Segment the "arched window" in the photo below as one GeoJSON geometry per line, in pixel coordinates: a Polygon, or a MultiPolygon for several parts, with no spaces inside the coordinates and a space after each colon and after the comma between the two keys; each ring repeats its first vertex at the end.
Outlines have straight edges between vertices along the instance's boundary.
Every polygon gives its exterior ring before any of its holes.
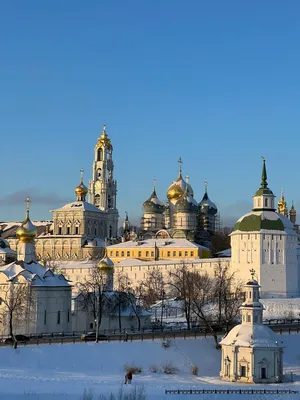
{"type": "Polygon", "coordinates": [[[99,148],[97,152],[97,161],[103,161],[103,149],[101,148],[99,148]]]}
{"type": "Polygon", "coordinates": [[[265,198],[265,207],[268,207],[268,198],[265,198]]]}

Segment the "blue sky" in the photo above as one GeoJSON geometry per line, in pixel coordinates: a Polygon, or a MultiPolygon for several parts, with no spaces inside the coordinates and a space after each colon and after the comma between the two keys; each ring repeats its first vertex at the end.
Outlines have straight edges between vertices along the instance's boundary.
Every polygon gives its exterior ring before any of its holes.
{"type": "Polygon", "coordinates": [[[300,210],[299,168],[300,44],[300,1],[222,1],[181,0],[57,1],[20,0],[0,3],[0,110],[1,166],[0,220],[20,220],[24,214],[24,199],[28,193],[32,198],[32,219],[51,219],[50,210],[74,199],[74,187],[78,184],[80,167],[84,168],[86,183],[91,176],[94,146],[104,122],[114,146],[115,176],[118,182],[118,208],[122,219],[126,209],[133,220],[140,216],[142,202],[151,194],[153,176],[157,177],[157,193],[164,200],[168,186],[177,177],[179,155],[184,160],[183,173],[188,174],[197,200],[202,198],[205,178],[209,181],[209,195],[218,206],[224,219],[239,217],[251,207],[252,195],[260,184],[261,156],[266,156],[270,186],[278,197],[282,186],[289,204],[293,198],[300,210]]]}

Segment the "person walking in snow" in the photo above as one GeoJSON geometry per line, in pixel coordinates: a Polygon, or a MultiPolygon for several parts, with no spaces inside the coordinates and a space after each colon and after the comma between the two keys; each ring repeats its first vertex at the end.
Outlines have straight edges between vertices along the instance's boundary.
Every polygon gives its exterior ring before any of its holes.
{"type": "Polygon", "coordinates": [[[130,370],[127,374],[128,384],[131,384],[132,378],[132,373],[130,370]]]}

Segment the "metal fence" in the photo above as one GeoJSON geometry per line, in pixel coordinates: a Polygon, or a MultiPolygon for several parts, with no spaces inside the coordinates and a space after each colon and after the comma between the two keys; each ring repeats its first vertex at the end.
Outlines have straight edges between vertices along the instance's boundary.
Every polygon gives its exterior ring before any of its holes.
{"type": "Polygon", "coordinates": [[[165,390],[165,394],[174,394],[172,395],[181,394],[236,394],[266,394],[270,395],[275,394],[298,394],[298,391],[289,389],[185,389],[176,389],[172,390],[169,389],[165,390]]]}

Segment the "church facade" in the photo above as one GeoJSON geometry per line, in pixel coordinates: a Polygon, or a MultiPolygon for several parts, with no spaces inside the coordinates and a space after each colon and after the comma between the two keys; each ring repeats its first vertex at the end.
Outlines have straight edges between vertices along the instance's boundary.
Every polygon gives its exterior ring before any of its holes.
{"type": "Polygon", "coordinates": [[[164,202],[159,199],[157,195],[155,185],[149,198],[143,204],[143,215],[141,221],[141,238],[184,238],[190,240],[207,247],[210,247],[210,241],[211,235],[216,231],[216,219],[218,210],[215,204],[209,199],[207,191],[207,181],[205,184],[205,192],[202,200],[198,203],[194,197],[194,192],[188,181],[188,176],[185,180],[182,175],[181,160],[179,158],[179,173],[177,178],[169,187],[167,193],[167,200],[164,202]]]}
{"type": "MultiPolygon", "coordinates": [[[[117,184],[112,173],[114,169],[112,156],[113,148],[107,134],[105,125],[95,147],[92,176],[92,180],[89,183],[89,189],[84,185],[83,178],[83,170],[80,170],[80,183],[75,189],[75,201],[67,204],[57,209],[51,211],[53,214],[53,223],[37,236],[36,243],[36,253],[38,258],[44,262],[52,260],[85,260],[103,256],[103,248],[106,241],[115,241],[117,236],[118,222],[118,211],[116,207],[116,202],[117,184]],[[87,200],[87,195],[89,198],[89,203],[87,200]]],[[[12,250],[18,251],[18,242],[16,236],[6,237],[12,250]]],[[[3,235],[5,238],[5,229],[3,235]]]]}

